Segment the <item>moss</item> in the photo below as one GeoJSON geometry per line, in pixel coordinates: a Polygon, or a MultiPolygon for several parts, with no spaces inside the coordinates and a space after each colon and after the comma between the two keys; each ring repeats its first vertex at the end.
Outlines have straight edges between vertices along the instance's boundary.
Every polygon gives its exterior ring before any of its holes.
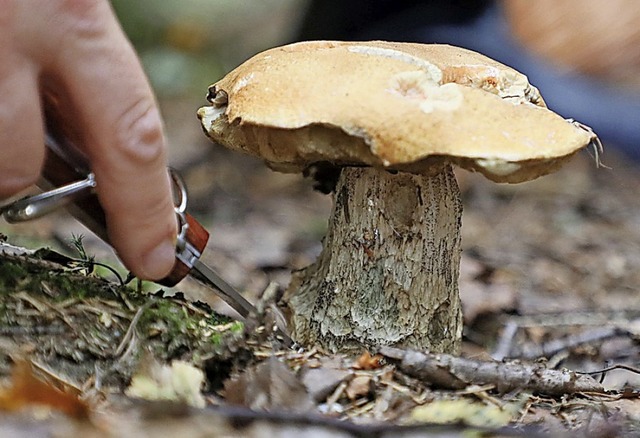
{"type": "Polygon", "coordinates": [[[164,349],[162,354],[168,359],[176,357],[187,351],[191,352],[200,348],[214,347],[221,344],[226,333],[236,334],[242,331],[243,324],[239,322],[230,322],[230,319],[212,312],[200,312],[188,307],[179,299],[156,299],[152,305],[145,310],[139,321],[140,331],[151,337],[160,340],[158,347],[164,349]]]}
{"type": "Polygon", "coordinates": [[[0,293],[6,293],[11,291],[17,286],[19,281],[23,279],[28,275],[28,271],[22,266],[18,264],[9,262],[4,262],[0,264],[0,293]]]}
{"type": "Polygon", "coordinates": [[[72,269],[64,269],[52,263],[40,262],[36,259],[30,259],[23,257],[13,257],[3,256],[0,265],[0,294],[9,294],[22,291],[39,295],[44,294],[56,302],[62,301],[72,298],[83,299],[89,297],[116,298],[121,291],[119,286],[98,277],[84,275],[72,269]]]}
{"type": "MultiPolygon", "coordinates": [[[[95,373],[96,367],[109,371],[103,376],[107,385],[125,386],[135,369],[141,352],[150,351],[160,363],[176,359],[199,362],[210,355],[212,350],[224,347],[225,343],[242,332],[243,324],[217,314],[206,305],[190,302],[179,293],[169,298],[153,283],[132,282],[127,287],[113,281],[114,275],[109,273],[106,279],[93,274],[87,276],[87,270],[73,262],[44,260],[30,256],[13,256],[0,253],[0,326],[10,338],[14,336],[17,343],[35,345],[34,357],[40,358],[50,366],[81,383],[95,373]],[[136,336],[124,337],[132,328],[136,336]],[[151,287],[155,288],[156,294],[145,293],[151,287]]],[[[0,353],[0,376],[8,371],[9,357],[0,353]]]]}
{"type": "Polygon", "coordinates": [[[218,326],[232,322],[233,323],[244,324],[239,321],[234,321],[230,318],[226,316],[218,314],[212,311],[204,320],[205,323],[210,326],[218,326]]]}
{"type": "Polygon", "coordinates": [[[231,325],[230,330],[232,333],[239,334],[243,332],[244,328],[244,323],[240,321],[234,321],[231,325]]]}

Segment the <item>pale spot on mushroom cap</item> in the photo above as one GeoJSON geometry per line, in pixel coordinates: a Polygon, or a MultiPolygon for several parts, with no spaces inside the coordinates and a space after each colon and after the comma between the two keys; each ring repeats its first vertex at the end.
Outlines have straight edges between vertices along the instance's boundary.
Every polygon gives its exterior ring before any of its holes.
{"type": "Polygon", "coordinates": [[[492,159],[488,158],[486,159],[476,159],[475,162],[478,166],[483,168],[488,172],[492,174],[500,176],[504,176],[509,175],[519,170],[522,167],[519,164],[498,159],[492,159]]]}
{"type": "Polygon", "coordinates": [[[430,81],[441,84],[443,76],[442,70],[432,63],[426,60],[398,50],[373,46],[356,45],[348,47],[348,52],[357,53],[388,58],[414,65],[421,68],[424,72],[428,74],[430,81]]]}
{"type": "Polygon", "coordinates": [[[414,100],[418,103],[420,110],[427,114],[436,111],[454,111],[462,105],[464,99],[461,90],[458,89],[459,85],[451,83],[440,85],[430,76],[423,71],[411,71],[397,74],[391,78],[391,87],[390,91],[398,94],[410,100],[414,100]]]}
{"type": "Polygon", "coordinates": [[[459,108],[463,104],[464,98],[462,93],[456,84],[446,84],[439,87],[435,87],[429,91],[429,98],[420,103],[420,109],[425,113],[430,113],[436,111],[453,111],[459,108]]]}
{"type": "Polygon", "coordinates": [[[538,104],[541,100],[538,90],[530,84],[527,77],[514,71],[505,70],[507,71],[500,71],[497,76],[499,80],[497,88],[497,94],[506,101],[513,101],[514,104],[529,103],[538,104]]]}

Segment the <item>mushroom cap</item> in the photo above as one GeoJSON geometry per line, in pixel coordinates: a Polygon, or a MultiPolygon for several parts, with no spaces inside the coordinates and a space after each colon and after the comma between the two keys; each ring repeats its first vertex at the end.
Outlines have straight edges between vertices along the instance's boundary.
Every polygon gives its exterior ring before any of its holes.
{"type": "Polygon", "coordinates": [[[214,142],[263,158],[273,169],[290,172],[299,171],[316,162],[328,162],[340,165],[365,165],[428,174],[430,169],[447,160],[468,169],[479,171],[496,182],[523,182],[556,170],[564,160],[591,143],[595,135],[547,109],[537,89],[529,84],[527,77],[513,69],[473,51],[446,45],[381,42],[352,42],[314,41],[293,44],[268,50],[253,57],[211,86],[209,98],[212,104],[197,111],[205,131],[214,142]]]}

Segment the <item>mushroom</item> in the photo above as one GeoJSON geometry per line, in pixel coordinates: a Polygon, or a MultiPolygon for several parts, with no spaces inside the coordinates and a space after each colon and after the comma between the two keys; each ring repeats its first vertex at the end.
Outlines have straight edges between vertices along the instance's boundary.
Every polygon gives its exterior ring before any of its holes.
{"type": "Polygon", "coordinates": [[[437,352],[456,352],[461,344],[462,322],[458,285],[462,204],[451,164],[476,171],[497,182],[520,183],[557,170],[574,153],[597,139],[593,132],[548,110],[537,89],[519,72],[475,52],[451,46],[406,43],[317,41],[298,43],[268,50],[251,58],[208,89],[210,105],[197,111],[205,132],[215,142],[264,159],[275,171],[300,172],[320,162],[341,168],[334,195],[334,204],[321,255],[313,265],[295,273],[285,296],[289,310],[292,335],[301,344],[317,344],[332,351],[384,345],[405,346],[437,352]]]}

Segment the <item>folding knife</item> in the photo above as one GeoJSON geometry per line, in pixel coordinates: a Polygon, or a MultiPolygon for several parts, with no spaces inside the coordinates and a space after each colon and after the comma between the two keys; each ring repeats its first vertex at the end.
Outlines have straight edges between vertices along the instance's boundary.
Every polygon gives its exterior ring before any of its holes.
{"type": "MultiPolygon", "coordinates": [[[[47,129],[45,140],[47,152],[41,180],[37,185],[44,190],[44,193],[26,197],[0,208],[0,212],[8,222],[19,222],[40,217],[62,206],[66,207],[71,214],[105,242],[109,243],[104,212],[94,191],[96,184],[87,159],[77,145],[79,139],[74,140],[73,132],[64,129],[68,125],[61,122],[50,109],[47,113],[47,129]]],[[[201,224],[186,211],[187,199],[186,188],[175,172],[172,173],[175,191],[175,209],[179,224],[174,267],[168,276],[158,281],[158,284],[170,287],[174,286],[188,275],[209,287],[244,319],[249,315],[256,312],[256,308],[211,268],[200,260],[209,238],[209,233],[201,224]]],[[[283,327],[278,327],[277,334],[288,347],[294,344],[283,327]]]]}

